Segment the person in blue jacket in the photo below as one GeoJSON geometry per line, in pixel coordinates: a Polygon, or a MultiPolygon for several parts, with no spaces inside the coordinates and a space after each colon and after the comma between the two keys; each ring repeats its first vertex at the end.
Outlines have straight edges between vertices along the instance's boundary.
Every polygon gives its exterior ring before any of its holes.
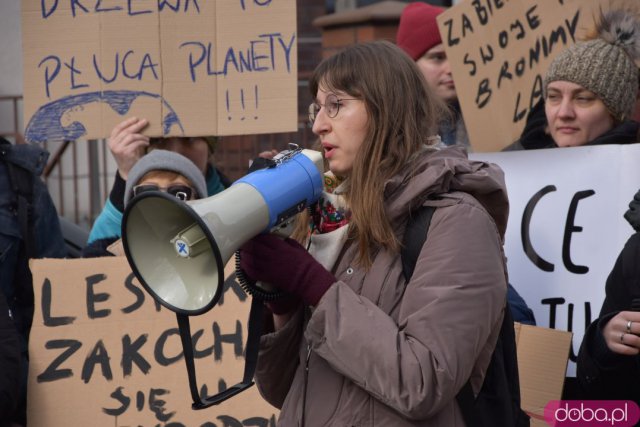
{"type": "Polygon", "coordinates": [[[113,128],[108,143],[110,149],[116,161],[118,168],[113,186],[108,199],[102,211],[96,219],[91,230],[87,243],[89,245],[98,240],[121,235],[121,223],[124,210],[124,199],[127,176],[134,164],[147,152],[154,149],[163,149],[176,152],[190,159],[201,170],[205,177],[208,196],[214,195],[229,187],[231,183],[228,178],[215,168],[211,161],[216,141],[216,137],[179,137],[155,138],[144,135],[142,131],[149,123],[147,119],[132,117],[120,123],[113,128]]]}

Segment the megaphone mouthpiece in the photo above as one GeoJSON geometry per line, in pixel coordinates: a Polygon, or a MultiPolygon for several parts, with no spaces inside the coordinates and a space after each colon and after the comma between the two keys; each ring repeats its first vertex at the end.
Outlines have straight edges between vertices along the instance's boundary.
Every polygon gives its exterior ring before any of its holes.
{"type": "Polygon", "coordinates": [[[210,247],[206,239],[206,235],[205,234],[197,223],[195,223],[179,232],[171,241],[178,256],[185,258],[191,258],[197,256],[205,251],[210,247]]]}

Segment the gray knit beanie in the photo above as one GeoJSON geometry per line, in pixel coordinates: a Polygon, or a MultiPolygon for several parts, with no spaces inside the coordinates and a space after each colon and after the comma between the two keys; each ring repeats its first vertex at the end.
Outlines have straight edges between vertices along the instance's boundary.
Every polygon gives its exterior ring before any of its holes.
{"type": "Polygon", "coordinates": [[[630,11],[614,10],[601,15],[596,27],[597,38],[577,43],[566,49],[555,57],[547,72],[544,83],[545,97],[548,84],[554,81],[567,81],[575,83],[596,94],[616,119],[622,121],[629,118],[634,108],[638,86],[638,66],[633,62],[640,54],[640,22],[637,15],[630,11]]]}
{"type": "Polygon", "coordinates": [[[197,194],[197,198],[202,198],[207,197],[207,188],[203,173],[197,167],[191,160],[175,152],[159,149],[150,152],[137,161],[128,174],[125,191],[124,204],[126,206],[133,196],[133,188],[148,172],[155,171],[169,171],[177,173],[188,179],[191,183],[197,194]]]}

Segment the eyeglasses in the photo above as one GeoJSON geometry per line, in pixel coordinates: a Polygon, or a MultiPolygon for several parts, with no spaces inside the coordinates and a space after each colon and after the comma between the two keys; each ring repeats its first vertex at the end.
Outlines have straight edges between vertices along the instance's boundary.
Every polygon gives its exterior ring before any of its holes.
{"type": "Polygon", "coordinates": [[[329,118],[335,118],[339,111],[342,101],[347,100],[355,100],[358,98],[338,98],[338,96],[334,94],[330,94],[326,96],[324,105],[317,102],[310,103],[308,110],[308,115],[309,121],[312,125],[321,108],[325,107],[325,112],[329,118]]]}
{"type": "Polygon", "coordinates": [[[192,200],[191,199],[194,193],[194,189],[186,185],[173,185],[166,188],[161,188],[157,185],[153,184],[142,184],[133,187],[133,195],[137,196],[140,194],[148,192],[157,191],[165,192],[177,198],[182,201],[192,200]]]}

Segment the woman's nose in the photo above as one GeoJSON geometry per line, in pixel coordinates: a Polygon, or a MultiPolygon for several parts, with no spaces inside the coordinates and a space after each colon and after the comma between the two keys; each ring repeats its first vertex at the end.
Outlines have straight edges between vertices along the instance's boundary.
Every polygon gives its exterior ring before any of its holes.
{"type": "Polygon", "coordinates": [[[443,68],[443,72],[447,75],[452,75],[451,66],[451,65],[448,60],[445,60],[442,66],[443,68]]]}
{"type": "Polygon", "coordinates": [[[312,132],[317,135],[321,135],[327,133],[330,129],[330,121],[323,106],[317,113],[314,120],[312,128],[312,132]]]}
{"type": "Polygon", "coordinates": [[[569,99],[563,99],[560,105],[559,104],[558,116],[564,118],[571,118],[575,117],[575,112],[573,104],[571,100],[569,99]]]}

